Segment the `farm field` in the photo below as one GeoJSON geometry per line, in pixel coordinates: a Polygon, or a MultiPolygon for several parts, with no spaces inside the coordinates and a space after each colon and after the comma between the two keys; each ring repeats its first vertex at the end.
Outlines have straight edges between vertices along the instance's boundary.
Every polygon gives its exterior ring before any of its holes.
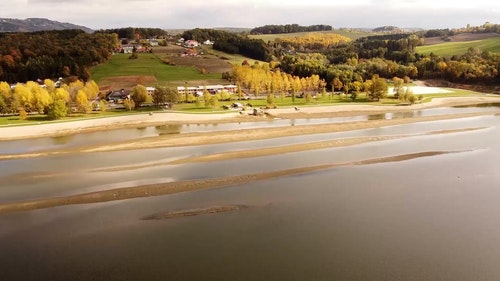
{"type": "Polygon", "coordinates": [[[478,40],[460,42],[450,42],[432,45],[425,46],[421,46],[417,47],[416,51],[417,53],[426,54],[434,53],[435,55],[444,56],[450,56],[463,54],[467,52],[470,47],[477,48],[482,51],[489,51],[495,53],[500,53],[500,37],[494,37],[490,38],[478,40]]]}
{"type": "Polygon", "coordinates": [[[121,87],[129,87],[130,82],[136,84],[140,79],[145,83],[151,83],[145,86],[154,86],[155,84],[166,85],[182,85],[186,82],[193,81],[212,81],[220,83],[221,77],[221,73],[214,73],[202,74],[198,68],[192,65],[168,65],[163,62],[158,54],[144,53],[140,53],[137,59],[129,59],[130,54],[115,54],[111,60],[107,63],[96,66],[91,71],[91,77],[101,87],[110,86],[121,87]],[[123,85],[119,85],[120,80],[123,80],[123,85]]]}
{"type": "MultiPolygon", "coordinates": [[[[274,34],[249,35],[250,38],[257,39],[261,39],[265,42],[271,41],[272,42],[276,39],[278,38],[297,37],[303,36],[312,32],[300,32],[296,33],[274,34]]],[[[359,38],[368,36],[372,35],[376,35],[376,33],[373,33],[361,31],[343,31],[336,30],[332,31],[324,31],[320,33],[332,33],[341,35],[350,38],[351,40],[355,40],[359,38]]]]}

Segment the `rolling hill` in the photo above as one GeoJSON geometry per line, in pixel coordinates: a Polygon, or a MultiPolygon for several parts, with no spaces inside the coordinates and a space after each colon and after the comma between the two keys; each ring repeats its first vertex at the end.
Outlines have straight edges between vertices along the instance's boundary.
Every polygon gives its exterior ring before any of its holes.
{"type": "Polygon", "coordinates": [[[0,18],[0,32],[29,32],[51,30],[79,29],[89,33],[93,33],[93,30],[84,26],[77,25],[69,23],[65,23],[42,18],[13,19],[11,18],[0,18]]]}
{"type": "Polygon", "coordinates": [[[448,39],[450,42],[439,43],[438,39],[426,39],[426,43],[431,45],[420,46],[416,48],[416,53],[427,54],[433,53],[440,56],[450,56],[463,54],[467,52],[470,47],[477,48],[482,51],[489,51],[495,53],[500,53],[500,34],[493,33],[491,34],[478,34],[475,37],[472,33],[468,35],[470,36],[460,35],[453,36],[448,39]]]}

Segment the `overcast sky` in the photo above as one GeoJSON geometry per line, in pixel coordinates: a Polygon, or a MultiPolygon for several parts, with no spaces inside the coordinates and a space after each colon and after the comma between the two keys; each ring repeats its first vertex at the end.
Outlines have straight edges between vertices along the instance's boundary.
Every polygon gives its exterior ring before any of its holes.
{"type": "Polygon", "coordinates": [[[129,27],[185,28],[242,27],[251,28],[268,24],[287,24],[296,23],[302,25],[325,24],[331,25],[335,28],[344,27],[366,27],[370,28],[388,25],[403,27],[419,27],[427,29],[438,28],[453,28],[464,27],[468,24],[475,26],[488,22],[500,24],[500,1],[490,0],[458,1],[452,0],[329,0],[219,0],[74,0],[0,0],[0,18],[23,18],[38,17],[81,25],[94,29],[129,27]]]}

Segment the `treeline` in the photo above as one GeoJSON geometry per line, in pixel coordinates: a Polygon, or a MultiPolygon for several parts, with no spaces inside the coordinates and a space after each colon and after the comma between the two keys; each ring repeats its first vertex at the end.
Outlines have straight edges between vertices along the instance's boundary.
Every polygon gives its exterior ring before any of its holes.
{"type": "Polygon", "coordinates": [[[128,27],[126,28],[103,29],[96,31],[96,33],[100,33],[111,34],[116,33],[121,40],[125,38],[131,40],[141,39],[156,38],[163,38],[169,34],[164,30],[159,28],[140,28],[128,27]]]}
{"type": "Polygon", "coordinates": [[[476,48],[472,48],[465,54],[448,58],[432,55],[424,55],[415,52],[415,46],[421,43],[421,39],[414,35],[410,35],[405,38],[396,37],[392,40],[370,40],[366,38],[360,39],[353,42],[314,53],[288,53],[279,57],[280,66],[283,71],[302,77],[306,77],[316,74],[329,83],[329,87],[333,87],[333,80],[337,78],[345,85],[349,85],[354,81],[361,81],[369,79],[374,75],[379,75],[383,78],[390,79],[394,77],[417,79],[444,79],[451,82],[473,84],[500,84],[500,54],[488,52],[483,52],[476,48]]]}
{"type": "Polygon", "coordinates": [[[271,53],[266,43],[259,39],[252,39],[245,36],[232,33],[220,30],[208,29],[197,29],[185,31],[182,35],[183,38],[187,40],[194,40],[202,42],[208,40],[214,41],[213,48],[225,52],[232,54],[240,54],[257,60],[270,61],[271,57],[271,53]]]}
{"type": "Polygon", "coordinates": [[[266,94],[280,94],[283,98],[287,93],[291,92],[293,98],[298,91],[318,92],[323,91],[327,83],[318,76],[314,74],[307,77],[301,77],[292,75],[289,73],[282,72],[278,69],[272,69],[270,65],[266,63],[260,64],[257,62],[253,65],[234,65],[231,74],[231,78],[237,85],[248,89],[253,92],[255,96],[265,93],[266,94]]]}
{"type": "Polygon", "coordinates": [[[89,68],[93,66],[108,60],[119,43],[116,34],[107,34],[101,33],[89,34],[79,30],[61,30],[59,31],[49,31],[25,33],[0,33],[0,81],[6,81],[10,83],[23,82],[31,80],[35,81],[39,79],[62,77],[75,76],[84,81],[88,80],[90,76],[89,68]]]}
{"type": "Polygon", "coordinates": [[[267,25],[255,28],[250,31],[250,34],[277,34],[290,33],[303,32],[326,31],[331,31],[333,28],[329,25],[317,25],[305,26],[301,26],[297,24],[288,24],[284,25],[267,25]]]}
{"type": "Polygon", "coordinates": [[[96,107],[105,108],[100,104],[90,103],[95,100],[99,93],[99,89],[97,85],[94,81],[85,82],[78,80],[58,85],[51,79],[45,79],[42,84],[34,81],[29,81],[25,83],[17,83],[12,89],[8,82],[0,82],[0,114],[18,114],[22,119],[26,119],[29,113],[46,114],[51,119],[59,119],[71,113],[78,112],[86,113],[92,110],[92,107],[96,107]]]}
{"type": "Polygon", "coordinates": [[[350,38],[337,34],[331,33],[327,33],[311,32],[313,33],[308,33],[303,36],[291,37],[284,37],[275,41],[280,44],[285,48],[292,47],[301,51],[308,50],[322,50],[342,44],[350,42],[351,40],[350,38]]]}
{"type": "Polygon", "coordinates": [[[419,36],[427,38],[428,37],[447,37],[456,35],[462,33],[500,33],[500,24],[495,24],[487,22],[480,26],[468,26],[463,28],[453,29],[434,29],[423,31],[417,33],[419,36]]]}

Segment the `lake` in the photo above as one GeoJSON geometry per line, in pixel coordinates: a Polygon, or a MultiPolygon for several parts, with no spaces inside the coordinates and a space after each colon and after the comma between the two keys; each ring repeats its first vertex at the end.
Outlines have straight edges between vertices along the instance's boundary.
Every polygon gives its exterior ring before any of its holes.
{"type": "MultiPolygon", "coordinates": [[[[0,214],[0,280],[500,280],[500,222],[497,217],[500,210],[500,115],[487,115],[478,117],[409,124],[354,131],[210,145],[79,154],[0,161],[0,203],[66,195],[143,184],[241,175],[334,163],[348,163],[368,159],[420,152],[441,151],[450,153],[395,162],[343,166],[220,188],[160,196],[82,205],[75,205],[13,213],[0,214]],[[174,165],[164,164],[172,159],[237,150],[353,137],[394,135],[421,134],[408,137],[349,146],[242,159],[174,165]],[[236,210],[220,213],[164,219],[144,219],[154,214],[224,205],[245,206],[236,210]],[[425,136],[426,132],[468,128],[482,128],[477,130],[425,136]],[[102,170],[113,166],[157,164],[129,170],[102,170]]],[[[0,153],[17,153],[112,142],[171,133],[185,133],[196,130],[230,130],[242,124],[218,124],[117,130],[104,133],[81,134],[62,138],[46,138],[0,143],[0,153]]],[[[242,125],[249,128],[267,126],[290,126],[294,124],[349,122],[353,119],[280,120],[242,125]]],[[[416,116],[483,111],[489,108],[464,107],[421,110],[408,115],[416,116]]],[[[406,118],[393,112],[376,118],[406,118]]],[[[358,116],[354,120],[368,120],[371,116],[358,116]]]]}

